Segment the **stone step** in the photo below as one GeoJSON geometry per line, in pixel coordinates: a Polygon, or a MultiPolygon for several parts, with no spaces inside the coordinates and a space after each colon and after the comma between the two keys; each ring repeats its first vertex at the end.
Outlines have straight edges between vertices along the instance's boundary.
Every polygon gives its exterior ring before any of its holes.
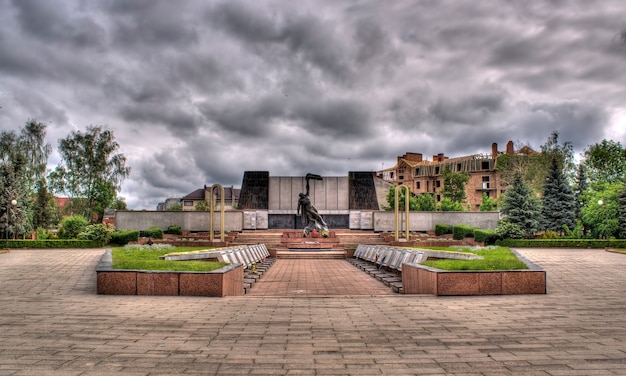
{"type": "Polygon", "coordinates": [[[312,251],[294,250],[276,250],[276,258],[289,259],[345,259],[345,251],[341,250],[316,250],[312,251]]]}

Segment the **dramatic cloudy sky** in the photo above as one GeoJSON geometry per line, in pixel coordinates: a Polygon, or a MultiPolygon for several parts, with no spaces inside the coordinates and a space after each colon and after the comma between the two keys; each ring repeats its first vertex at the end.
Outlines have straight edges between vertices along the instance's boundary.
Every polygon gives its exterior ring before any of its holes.
{"type": "MultiPolygon", "coordinates": [[[[395,1],[281,0],[270,1],[40,0],[0,0],[0,130],[18,130],[29,118],[47,123],[48,140],[56,151],[58,139],[67,137],[72,130],[84,131],[88,125],[101,125],[113,131],[132,171],[121,192],[131,209],[152,209],[167,197],[180,197],[206,184],[241,185],[244,170],[267,170],[274,176],[296,176],[310,172],[328,176],[345,176],[350,171],[372,171],[393,166],[397,156],[409,151],[431,156],[441,152],[451,157],[490,152],[493,141],[503,149],[507,140],[539,149],[553,130],[559,132],[561,141],[572,141],[577,154],[603,138],[626,142],[626,1],[438,0],[395,1]]],[[[57,151],[50,158],[51,169],[60,161],[57,151]]]]}

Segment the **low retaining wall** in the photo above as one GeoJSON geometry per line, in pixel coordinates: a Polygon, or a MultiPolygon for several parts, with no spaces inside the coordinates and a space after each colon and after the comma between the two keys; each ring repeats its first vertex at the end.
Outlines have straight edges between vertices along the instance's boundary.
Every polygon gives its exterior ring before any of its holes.
{"type": "Polygon", "coordinates": [[[128,270],[112,269],[111,249],[106,249],[97,268],[97,293],[107,295],[168,295],[221,297],[228,296],[239,296],[244,295],[244,269],[242,264],[234,264],[209,272],[185,272],[128,270]]]}
{"type": "Polygon", "coordinates": [[[403,265],[402,272],[402,285],[404,294],[413,294],[454,295],[504,295],[527,294],[547,294],[546,277],[546,272],[518,255],[518,257],[528,265],[530,269],[522,270],[494,271],[449,271],[437,269],[413,263],[403,265]]]}

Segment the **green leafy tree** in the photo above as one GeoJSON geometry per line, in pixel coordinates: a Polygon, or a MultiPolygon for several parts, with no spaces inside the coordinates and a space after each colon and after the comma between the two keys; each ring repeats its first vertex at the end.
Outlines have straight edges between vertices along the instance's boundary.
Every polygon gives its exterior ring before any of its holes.
{"type": "Polygon", "coordinates": [[[115,140],[113,132],[90,125],[85,133],[78,131],[72,132],[67,138],[59,140],[59,152],[62,158],[62,162],[49,176],[49,181],[55,192],[64,193],[76,204],[75,211],[93,220],[101,221],[105,209],[111,206],[124,179],[130,175],[130,167],[126,167],[126,159],[124,155],[118,152],[120,146],[115,140]]]}
{"type": "Polygon", "coordinates": [[[583,162],[586,168],[587,175],[591,183],[614,182],[620,182],[626,185],[626,151],[619,142],[605,139],[598,143],[590,146],[584,151],[583,158],[583,162]]]}
{"type": "Polygon", "coordinates": [[[619,205],[618,212],[619,210],[618,227],[618,237],[623,239],[626,238],[626,187],[620,191],[619,196],[619,205]]]}
{"type": "Polygon", "coordinates": [[[60,226],[58,233],[59,238],[64,239],[73,239],[78,237],[78,235],[86,229],[88,225],[88,220],[84,217],[80,215],[77,215],[68,217],[61,221],[60,226]]]}
{"type": "Polygon", "coordinates": [[[437,207],[437,210],[442,211],[465,211],[465,209],[464,205],[460,202],[453,201],[449,198],[448,197],[444,197],[441,201],[437,207]]]}
{"type": "Polygon", "coordinates": [[[488,196],[486,192],[483,192],[482,195],[481,203],[479,207],[479,211],[484,212],[491,211],[495,211],[496,209],[496,203],[494,199],[488,196]]]}
{"type": "Polygon", "coordinates": [[[586,190],[583,196],[583,200],[585,204],[581,209],[581,220],[586,229],[590,230],[592,236],[596,238],[604,238],[614,236],[618,233],[619,223],[619,201],[620,193],[625,187],[619,183],[596,183],[586,190]]]}
{"type": "Polygon", "coordinates": [[[532,237],[540,228],[540,223],[541,213],[539,201],[533,194],[531,189],[524,182],[521,175],[519,173],[514,180],[511,187],[507,190],[502,199],[502,203],[501,212],[504,217],[503,221],[514,224],[520,228],[525,237],[532,237]]]}
{"type": "Polygon", "coordinates": [[[458,173],[452,172],[449,166],[446,166],[442,173],[443,179],[443,188],[441,192],[443,196],[449,199],[453,202],[460,203],[466,200],[466,194],[465,187],[469,179],[469,175],[466,173],[458,173]]]}
{"type": "Polygon", "coordinates": [[[119,210],[127,210],[127,205],[125,201],[124,197],[119,196],[115,198],[111,206],[112,209],[119,210]]]}
{"type": "MultiPolygon", "coordinates": [[[[395,206],[395,198],[396,186],[394,185],[390,187],[386,198],[389,205],[385,210],[394,210],[395,206]]],[[[399,210],[403,211],[405,207],[406,199],[406,194],[404,189],[400,189],[398,197],[399,206],[399,210]]],[[[417,210],[417,198],[412,195],[409,198],[409,210],[412,211],[417,210]]]]}
{"type": "Polygon", "coordinates": [[[417,206],[416,210],[421,211],[436,211],[436,202],[433,194],[429,193],[421,193],[423,194],[419,194],[416,198],[416,202],[417,206]]]}
{"type": "Polygon", "coordinates": [[[209,211],[209,205],[208,201],[204,200],[202,200],[196,204],[195,210],[198,211],[209,211]]]}
{"type": "Polygon", "coordinates": [[[172,205],[166,210],[171,211],[182,211],[182,205],[181,203],[177,203],[177,204],[172,205]]]}
{"type": "Polygon", "coordinates": [[[574,229],[576,217],[575,214],[577,203],[574,195],[562,172],[562,168],[556,155],[553,155],[551,160],[550,167],[543,189],[542,202],[542,211],[543,229],[553,231],[560,234],[564,234],[564,226],[570,229],[574,229]]]}

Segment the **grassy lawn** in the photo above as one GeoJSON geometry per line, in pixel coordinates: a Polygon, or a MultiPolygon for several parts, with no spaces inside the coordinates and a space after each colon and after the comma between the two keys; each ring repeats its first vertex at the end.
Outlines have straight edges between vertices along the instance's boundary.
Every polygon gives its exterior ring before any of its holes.
{"type": "Polygon", "coordinates": [[[225,263],[201,261],[174,261],[160,260],[159,257],[166,254],[178,252],[184,252],[208,249],[205,247],[177,247],[173,249],[143,248],[145,249],[127,249],[122,247],[112,249],[112,267],[115,269],[138,270],[153,270],[176,271],[211,271],[222,267],[229,264],[225,263]]]}
{"type": "Polygon", "coordinates": [[[461,248],[447,248],[437,247],[436,250],[444,251],[467,252],[485,257],[483,260],[442,260],[426,261],[422,263],[423,265],[444,270],[509,270],[528,269],[527,265],[516,257],[516,256],[509,248],[501,247],[483,249],[461,248]]]}

